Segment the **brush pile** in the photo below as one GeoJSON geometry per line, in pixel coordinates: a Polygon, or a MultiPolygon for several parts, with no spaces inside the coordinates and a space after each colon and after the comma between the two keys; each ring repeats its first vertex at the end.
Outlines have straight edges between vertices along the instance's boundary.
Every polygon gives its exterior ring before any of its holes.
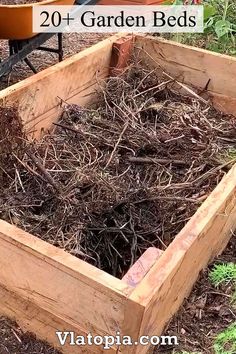
{"type": "Polygon", "coordinates": [[[165,249],[235,162],[236,118],[217,111],[210,105],[186,90],[187,96],[181,93],[178,84],[166,74],[160,75],[149,69],[136,64],[130,66],[121,76],[109,78],[96,106],[86,109],[73,105],[67,105],[60,121],[55,124],[54,132],[47,135],[39,142],[25,143],[24,155],[15,155],[15,168],[8,188],[0,190],[0,217],[120,278],[149,246],[154,246],[165,249]]]}

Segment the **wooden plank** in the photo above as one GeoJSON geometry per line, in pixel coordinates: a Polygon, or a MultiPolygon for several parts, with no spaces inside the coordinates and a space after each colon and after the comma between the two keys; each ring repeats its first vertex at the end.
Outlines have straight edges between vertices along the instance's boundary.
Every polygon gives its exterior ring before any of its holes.
{"type": "Polygon", "coordinates": [[[149,247],[142,255],[133,265],[128,271],[122,279],[125,283],[126,283],[131,287],[135,287],[141,282],[144,277],[155,263],[160,257],[162,255],[163,251],[157,248],[153,247],[149,247]]]}
{"type": "Polygon", "coordinates": [[[123,325],[124,311],[130,287],[120,280],[61,250],[3,221],[0,221],[0,283],[9,290],[30,301],[40,307],[73,325],[82,328],[87,331],[95,331],[99,334],[109,333],[114,334],[123,325]]]}
{"type": "Polygon", "coordinates": [[[148,36],[137,35],[135,43],[136,53],[143,61],[155,68],[162,68],[167,72],[180,80],[184,80],[185,83],[194,86],[201,90],[205,88],[209,81],[208,89],[211,93],[218,94],[230,97],[235,98],[236,86],[236,58],[185,45],[159,38],[158,39],[148,36]]]}
{"type": "Polygon", "coordinates": [[[114,76],[118,75],[123,72],[123,71],[127,66],[131,56],[131,52],[133,51],[134,36],[130,35],[128,36],[123,38],[119,38],[116,42],[113,43],[111,60],[110,65],[110,76],[114,76]]]}
{"type": "MultiPolygon", "coordinates": [[[[183,229],[144,278],[142,282],[136,287],[130,297],[133,300],[145,306],[145,312],[140,332],[139,334],[160,335],[166,324],[175,312],[177,311],[183,300],[189,293],[200,272],[207,264],[211,260],[220,252],[225,248],[236,226],[236,164],[224,178],[183,229]]],[[[140,347],[136,353],[145,353],[148,348],[140,347]]]]}
{"type": "Polygon", "coordinates": [[[231,97],[219,94],[214,94],[216,93],[209,92],[209,96],[215,107],[220,110],[229,114],[232,114],[236,116],[236,97],[231,97]]]}
{"type": "MultiPolygon", "coordinates": [[[[29,301],[19,297],[15,294],[0,286],[0,314],[16,321],[23,331],[34,333],[38,339],[46,341],[54,347],[59,349],[62,353],[69,354],[88,354],[92,353],[96,354],[100,354],[104,352],[100,346],[91,346],[81,347],[69,345],[67,341],[64,346],[61,346],[56,335],[56,331],[71,331],[80,336],[86,336],[87,334],[81,328],[75,327],[52,314],[35,305],[29,301]]],[[[108,354],[115,354],[117,349],[110,349],[105,351],[108,354]]]]}
{"type": "Polygon", "coordinates": [[[113,43],[119,38],[125,35],[117,34],[51,67],[33,76],[5,89],[0,92],[0,105],[4,106],[11,105],[15,105],[18,109],[19,115],[23,122],[27,132],[31,131],[35,131],[34,137],[40,137],[42,127],[45,131],[50,128],[53,122],[57,120],[61,110],[60,104],[62,100],[77,104],[83,105],[88,104],[92,100],[91,96],[100,86],[99,82],[108,76],[113,43]],[[40,122],[39,126],[36,124],[40,122]]]}

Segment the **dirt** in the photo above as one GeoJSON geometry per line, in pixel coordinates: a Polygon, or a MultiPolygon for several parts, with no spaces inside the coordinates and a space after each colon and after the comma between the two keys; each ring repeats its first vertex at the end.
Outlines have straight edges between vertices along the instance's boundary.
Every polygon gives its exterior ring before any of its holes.
{"type": "Polygon", "coordinates": [[[148,69],[133,64],[122,76],[109,79],[97,105],[88,109],[73,105],[65,105],[64,115],[53,133],[47,134],[40,142],[28,143],[22,156],[17,156],[12,173],[7,171],[6,175],[10,177],[9,188],[0,190],[0,217],[39,237],[67,251],[120,278],[149,246],[154,246],[162,249],[166,248],[230,168],[233,156],[228,153],[229,149],[233,149],[236,132],[236,122],[235,117],[224,115],[199,99],[184,96],[175,89],[172,82],[148,69]]]}
{"type": "Polygon", "coordinates": [[[11,174],[14,169],[14,160],[15,162],[14,154],[18,155],[21,150],[23,153],[24,137],[23,130],[21,121],[18,119],[17,110],[13,107],[6,109],[0,108],[0,118],[1,116],[0,125],[0,142],[1,140],[0,149],[0,179],[3,187],[4,185],[9,183],[8,176],[3,172],[3,168],[8,171],[8,174],[11,174]]]}
{"type": "Polygon", "coordinates": [[[24,333],[18,325],[14,322],[4,317],[0,317],[0,354],[60,354],[60,352],[53,348],[45,342],[39,340],[32,334],[28,333],[24,333]]]}
{"type": "MultiPolygon", "coordinates": [[[[64,33],[63,36],[63,43],[64,59],[65,59],[98,42],[110,36],[110,34],[98,33],[84,33],[80,34],[76,33],[64,33]]],[[[14,66],[11,72],[3,77],[0,78],[0,90],[5,88],[24,79],[33,75],[33,73],[29,67],[23,62],[21,62],[14,66]]],[[[54,53],[48,53],[41,51],[33,51],[28,57],[38,72],[43,70],[57,63],[58,63],[58,55],[54,53]]],[[[6,59],[9,55],[8,44],[7,40],[0,40],[0,59],[6,59]]],[[[54,36],[43,45],[49,47],[57,48],[57,36],[54,36]]]]}
{"type": "Polygon", "coordinates": [[[35,3],[43,1],[44,0],[0,0],[0,5],[17,5],[28,4],[35,3]]]}
{"type": "Polygon", "coordinates": [[[155,353],[169,354],[186,352],[187,353],[215,354],[213,347],[215,337],[230,325],[236,322],[236,306],[233,306],[230,300],[234,290],[231,284],[217,288],[213,286],[209,279],[209,273],[212,268],[213,264],[232,262],[236,263],[236,237],[234,234],[229,245],[222,255],[217,258],[209,267],[202,272],[189,297],[185,301],[183,305],[177,314],[170,323],[166,331],[165,335],[174,335],[178,337],[179,345],[176,347],[168,347],[157,348],[155,353]]]}

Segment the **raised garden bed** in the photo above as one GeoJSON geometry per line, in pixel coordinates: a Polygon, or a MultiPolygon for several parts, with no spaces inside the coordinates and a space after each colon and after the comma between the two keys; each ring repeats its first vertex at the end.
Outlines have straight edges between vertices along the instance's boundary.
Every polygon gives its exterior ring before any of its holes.
{"type": "MultiPolygon", "coordinates": [[[[79,334],[91,332],[95,334],[114,334],[118,331],[135,339],[140,335],[160,335],[167,322],[177,310],[185,297],[191,289],[200,271],[212,258],[223,250],[230,238],[231,232],[236,227],[235,184],[236,168],[232,168],[163,253],[153,249],[147,251],[121,280],[47,243],[4,221],[0,221],[0,273],[1,295],[0,312],[4,315],[15,319],[21,326],[33,332],[39,337],[58,347],[55,330],[72,330],[79,334]]],[[[2,108],[12,106],[16,107],[28,136],[39,139],[58,119],[62,111],[61,101],[82,106],[92,103],[102,88],[102,81],[110,75],[118,74],[126,65],[132,54],[150,68],[160,68],[180,82],[195,87],[196,91],[209,95],[216,106],[227,113],[236,113],[236,103],[234,75],[236,71],[236,60],[225,56],[214,54],[163,40],[140,36],[135,37],[116,35],[30,78],[0,92],[0,104],[2,108]]],[[[149,347],[118,348],[123,352],[146,353],[149,347]]],[[[79,349],[72,346],[66,346],[60,349],[67,353],[77,353],[79,349]]],[[[102,352],[100,347],[87,349],[83,348],[84,352],[102,352]]],[[[192,96],[194,92],[182,85],[181,89],[192,96]]],[[[113,348],[109,352],[116,352],[117,348],[113,348]]]]}

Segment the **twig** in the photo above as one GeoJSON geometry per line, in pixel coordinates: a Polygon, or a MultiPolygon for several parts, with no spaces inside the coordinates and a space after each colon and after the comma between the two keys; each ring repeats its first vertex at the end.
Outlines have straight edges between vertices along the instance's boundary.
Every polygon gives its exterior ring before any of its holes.
{"type": "Polygon", "coordinates": [[[108,167],[111,161],[112,160],[116,150],[126,130],[129,124],[129,120],[127,120],[123,128],[123,129],[120,134],[118,139],[110,156],[105,166],[105,170],[108,167]]]}
{"type": "Polygon", "coordinates": [[[174,160],[168,159],[162,159],[146,157],[130,157],[127,159],[131,162],[139,164],[139,163],[164,164],[168,164],[185,165],[190,163],[183,160],[179,160],[173,159],[174,160]]]}
{"type": "Polygon", "coordinates": [[[197,199],[184,197],[170,196],[158,196],[154,197],[146,198],[133,202],[133,204],[137,204],[142,203],[148,201],[156,201],[160,200],[173,201],[178,201],[196,203],[201,203],[201,200],[197,199]]]}
{"type": "Polygon", "coordinates": [[[39,170],[43,175],[50,185],[59,193],[61,193],[59,186],[57,185],[51,176],[46,170],[42,164],[39,158],[37,158],[34,154],[29,152],[30,151],[26,151],[26,153],[28,156],[34,163],[39,170]]]}
{"type": "Polygon", "coordinates": [[[55,123],[54,121],[53,125],[60,127],[66,130],[68,130],[74,132],[78,134],[81,134],[79,130],[78,132],[78,130],[74,128],[60,123],[55,123]]]}
{"type": "Polygon", "coordinates": [[[165,82],[163,82],[155,86],[149,88],[133,96],[133,99],[137,98],[137,97],[153,90],[161,88],[174,81],[176,81],[173,78],[165,82]]]}

